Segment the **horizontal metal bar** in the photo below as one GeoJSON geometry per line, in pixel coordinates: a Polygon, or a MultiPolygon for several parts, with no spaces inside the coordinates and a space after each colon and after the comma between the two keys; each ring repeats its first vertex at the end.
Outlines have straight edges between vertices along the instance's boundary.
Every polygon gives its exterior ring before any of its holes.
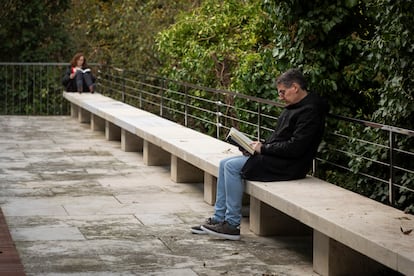
{"type": "MultiPolygon", "coordinates": [[[[340,165],[334,163],[327,160],[321,159],[322,158],[317,158],[315,159],[321,162],[329,164],[334,166],[345,170],[349,172],[353,173],[352,170],[347,167],[340,165]]],[[[359,172],[358,174],[377,181],[381,182],[385,184],[388,184],[388,181],[371,175],[365,173],[359,172]]]]}
{"type": "Polygon", "coordinates": [[[344,116],[332,114],[329,114],[330,117],[339,119],[345,121],[356,123],[374,128],[376,128],[387,131],[392,131],[390,132],[397,133],[407,135],[413,137],[414,135],[414,131],[412,130],[396,127],[372,122],[354,118],[351,118],[344,116]]]}
{"type": "MultiPolygon", "coordinates": [[[[200,122],[215,132],[218,138],[229,130],[232,124],[237,124],[246,129],[250,129],[248,134],[253,140],[255,134],[259,137],[270,134],[284,105],[276,101],[258,98],[234,91],[221,90],[198,85],[109,66],[104,66],[94,63],[89,63],[89,65],[98,67],[97,82],[97,87],[105,94],[141,108],[153,112],[159,112],[159,116],[169,116],[171,120],[185,122],[189,119],[200,122]]],[[[326,141],[336,140],[344,144],[344,148],[325,148],[333,156],[337,155],[344,160],[359,158],[365,163],[372,162],[375,166],[392,167],[392,171],[399,177],[403,174],[413,175],[414,171],[412,167],[414,154],[410,149],[400,148],[394,145],[391,152],[395,158],[393,163],[377,158],[370,158],[368,153],[356,153],[345,150],[349,139],[358,144],[364,152],[364,146],[371,146],[381,153],[385,150],[390,151],[390,146],[378,143],[375,139],[367,140],[363,138],[353,137],[329,130],[326,134],[326,141]],[[404,164],[396,164],[395,160],[404,164]]],[[[33,91],[21,84],[16,85],[14,79],[9,86],[7,80],[14,78],[25,79],[26,83],[33,82],[33,87],[40,91],[45,85],[39,77],[39,72],[44,72],[43,68],[49,72],[50,67],[56,67],[56,83],[47,83],[46,87],[56,87],[55,93],[59,93],[62,89],[60,82],[62,71],[59,67],[69,65],[69,63],[47,62],[29,62],[25,63],[5,62],[0,62],[0,68],[3,75],[6,79],[4,98],[5,105],[0,107],[8,111],[18,110],[9,103],[15,103],[15,89],[33,91]]],[[[386,142],[390,134],[398,134],[411,139],[414,135],[414,131],[411,130],[333,114],[328,114],[330,119],[363,126],[357,128],[362,133],[364,127],[367,127],[380,130],[379,134],[383,135],[386,142]]],[[[33,102],[18,103],[17,109],[21,109],[20,105],[27,105],[34,111],[37,107],[35,100],[41,104],[45,101],[49,101],[50,92],[43,96],[38,92],[34,92],[23,100],[28,101],[33,97],[33,102]]],[[[382,179],[359,171],[360,176],[384,183],[388,183],[389,179],[382,179]]],[[[319,159],[320,161],[352,173],[350,169],[345,166],[327,160],[319,159]]],[[[51,113],[54,107],[46,106],[44,112],[51,113]]],[[[399,187],[406,188],[394,183],[390,183],[394,190],[399,187]]],[[[387,159],[388,153],[381,158],[387,159]]]]}

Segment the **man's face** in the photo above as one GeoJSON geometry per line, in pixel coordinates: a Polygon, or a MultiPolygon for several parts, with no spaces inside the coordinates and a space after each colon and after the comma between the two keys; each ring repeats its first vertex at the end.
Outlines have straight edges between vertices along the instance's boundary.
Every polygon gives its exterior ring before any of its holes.
{"type": "Polygon", "coordinates": [[[295,83],[294,83],[289,87],[287,87],[283,84],[281,83],[277,85],[277,88],[280,101],[281,100],[288,104],[292,104],[296,102],[298,87],[299,86],[295,83]]]}

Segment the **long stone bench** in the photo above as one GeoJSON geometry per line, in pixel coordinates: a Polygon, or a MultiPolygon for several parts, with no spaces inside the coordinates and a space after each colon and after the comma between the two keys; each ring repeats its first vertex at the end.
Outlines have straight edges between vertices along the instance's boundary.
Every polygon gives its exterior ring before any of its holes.
{"type": "MultiPolygon", "coordinates": [[[[313,234],[313,265],[316,272],[322,275],[376,275],[387,267],[407,275],[414,275],[414,234],[404,234],[399,228],[407,229],[414,228],[414,216],[377,202],[316,178],[308,177],[300,180],[273,182],[264,182],[246,181],[246,192],[250,197],[250,230],[259,235],[274,235],[313,234]]],[[[219,161],[228,156],[240,154],[237,148],[224,142],[180,125],[147,112],[98,94],[81,94],[64,92],[64,96],[71,104],[71,115],[81,122],[91,124],[91,129],[104,131],[107,140],[119,140],[124,151],[142,151],[145,165],[171,165],[171,180],[178,182],[204,182],[204,198],[207,203],[214,204],[219,161]]]]}
{"type": "Polygon", "coordinates": [[[313,177],[309,177],[300,180],[266,183],[249,181],[245,191],[250,195],[250,227],[253,232],[259,235],[282,235],[307,232],[306,226],[313,230],[313,262],[314,270],[322,275],[384,275],[383,268],[379,263],[406,275],[414,275],[414,234],[404,234],[400,229],[407,230],[414,228],[414,216],[347,190],[313,177]]]}
{"type": "Polygon", "coordinates": [[[171,179],[176,182],[204,182],[204,200],[210,204],[215,204],[216,182],[220,160],[226,157],[240,154],[237,147],[153,114],[101,95],[85,93],[81,94],[64,92],[63,96],[71,103],[71,116],[76,118],[80,123],[91,123],[91,129],[104,131],[107,140],[119,140],[124,151],[142,151],[144,164],[149,165],[171,165],[171,179]]]}

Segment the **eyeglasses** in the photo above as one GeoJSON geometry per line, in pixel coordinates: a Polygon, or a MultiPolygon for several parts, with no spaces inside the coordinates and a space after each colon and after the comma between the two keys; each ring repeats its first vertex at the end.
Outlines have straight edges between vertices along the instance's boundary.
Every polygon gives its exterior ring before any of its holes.
{"type": "Polygon", "coordinates": [[[292,86],[288,87],[282,87],[285,88],[277,91],[280,96],[285,96],[286,92],[289,92],[287,91],[293,87],[292,86]]]}

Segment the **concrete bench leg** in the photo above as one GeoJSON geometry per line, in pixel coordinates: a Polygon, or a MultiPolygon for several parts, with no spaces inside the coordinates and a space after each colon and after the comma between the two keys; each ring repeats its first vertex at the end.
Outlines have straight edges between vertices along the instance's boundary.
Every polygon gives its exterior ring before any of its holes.
{"type": "Polygon", "coordinates": [[[214,176],[205,172],[204,173],[204,201],[211,205],[214,205],[216,200],[217,182],[217,178],[214,176]]]}
{"type": "Polygon", "coordinates": [[[157,166],[170,165],[171,159],[170,153],[155,145],[145,140],[144,139],[143,146],[143,161],[145,165],[152,166],[157,166]]]}
{"type": "Polygon", "coordinates": [[[312,233],[312,229],[301,223],[295,219],[281,212],[261,201],[252,196],[250,198],[250,230],[256,234],[261,236],[280,235],[292,236],[295,235],[309,235],[312,233]]]}
{"type": "Polygon", "coordinates": [[[78,119],[78,115],[79,117],[78,113],[79,107],[76,105],[72,103],[70,105],[70,113],[72,118],[78,119]]]}
{"type": "Polygon", "coordinates": [[[80,108],[78,110],[78,121],[81,123],[90,123],[91,117],[91,113],[88,111],[84,109],[80,108]]]}
{"type": "Polygon", "coordinates": [[[105,131],[105,120],[96,115],[92,113],[91,116],[91,130],[94,131],[105,131]]]}
{"type": "Polygon", "coordinates": [[[122,129],[121,132],[121,149],[127,152],[142,151],[143,149],[143,139],[131,133],[124,129],[122,129]]]}
{"type": "Polygon", "coordinates": [[[171,178],[174,182],[181,183],[185,182],[190,183],[199,182],[203,182],[204,175],[203,171],[189,163],[173,155],[171,155],[171,178]]]}
{"type": "Polygon", "coordinates": [[[112,123],[108,121],[106,121],[105,124],[105,136],[108,141],[120,141],[121,139],[121,128],[112,123]]]}
{"type": "Polygon", "coordinates": [[[313,230],[313,267],[314,271],[321,275],[386,275],[389,269],[383,265],[356,251],[344,245],[316,230],[313,230]]]}

